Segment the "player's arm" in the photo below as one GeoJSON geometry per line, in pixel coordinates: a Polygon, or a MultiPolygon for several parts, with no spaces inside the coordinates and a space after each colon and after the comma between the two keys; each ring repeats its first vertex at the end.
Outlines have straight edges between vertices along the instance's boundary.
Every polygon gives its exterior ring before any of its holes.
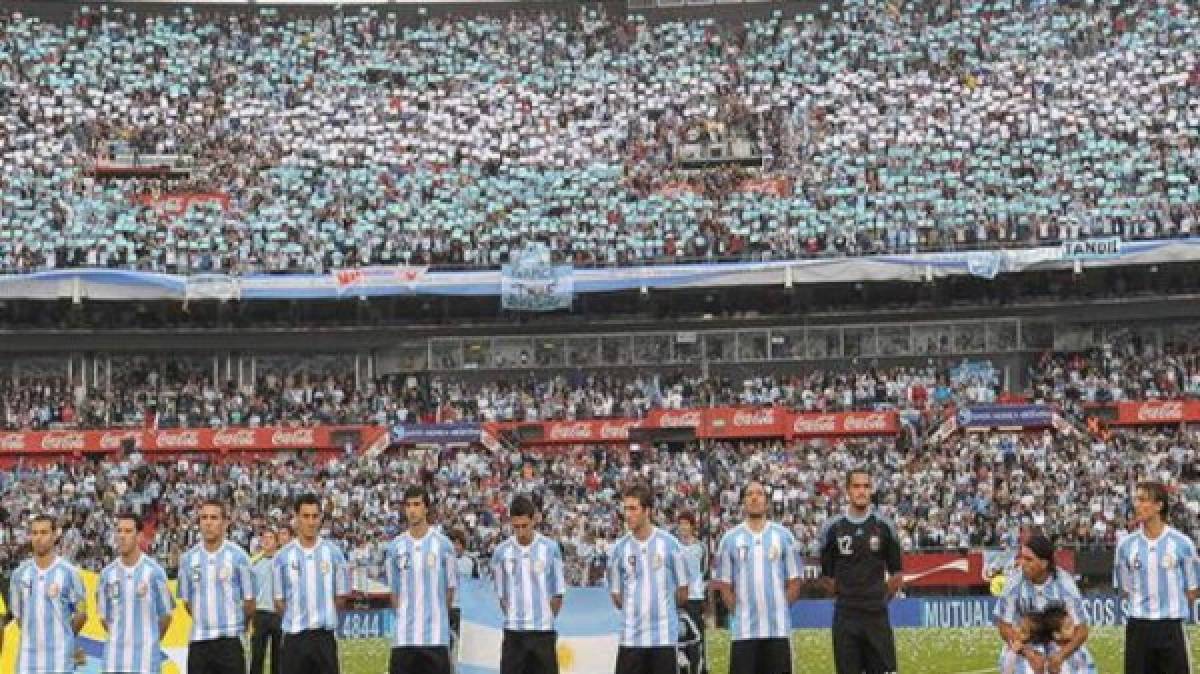
{"type": "Polygon", "coordinates": [[[820,542],[820,554],[821,576],[817,581],[818,586],[827,594],[834,597],[837,593],[836,578],[836,552],[834,548],[834,541],[833,520],[828,520],[823,528],[819,538],[820,542]]]}
{"type": "Polygon", "coordinates": [[[787,538],[787,547],[784,551],[783,558],[786,583],[786,600],[789,605],[800,599],[803,587],[802,573],[803,569],[803,560],[801,551],[795,539],[789,534],[787,538]]]}
{"type": "Polygon", "coordinates": [[[112,611],[112,607],[109,604],[109,600],[104,590],[107,585],[107,580],[103,571],[98,579],[95,595],[95,600],[98,612],[98,617],[105,632],[109,633],[111,632],[108,618],[112,611]]]}
{"type": "Polygon", "coordinates": [[[185,571],[188,567],[190,559],[188,554],[184,554],[181,558],[179,565],[177,589],[177,594],[184,609],[189,615],[193,615],[191,603],[192,589],[191,573],[185,571]]]}
{"type": "Polygon", "coordinates": [[[888,539],[885,554],[886,569],[889,575],[887,585],[888,599],[895,597],[904,587],[904,577],[902,565],[902,551],[897,533],[892,523],[888,520],[884,520],[887,527],[888,539]]]}
{"type": "Polygon", "coordinates": [[[443,570],[446,580],[446,608],[448,613],[452,612],[453,600],[457,587],[457,581],[458,577],[456,565],[456,558],[454,552],[453,545],[447,540],[443,540],[443,570]]]}
{"type": "Polygon", "coordinates": [[[502,614],[507,616],[507,598],[505,594],[505,590],[506,582],[504,576],[503,560],[502,555],[503,546],[497,546],[493,553],[489,564],[494,588],[498,599],[502,614]]]}
{"type": "Polygon", "coordinates": [[[1190,545],[1188,558],[1184,560],[1183,567],[1183,577],[1185,585],[1185,592],[1189,602],[1189,606],[1193,606],[1200,597],[1200,558],[1194,545],[1190,545]]]}
{"type": "Polygon", "coordinates": [[[271,562],[272,590],[272,597],[276,615],[282,618],[286,612],[285,585],[285,573],[286,563],[281,554],[277,554],[271,562]]]}
{"type": "Polygon", "coordinates": [[[73,632],[77,634],[81,631],[87,620],[86,605],[86,591],[82,579],[77,570],[72,569],[69,581],[71,585],[70,601],[74,603],[71,624],[73,632]]]}
{"type": "Polygon", "coordinates": [[[1080,621],[1076,621],[1070,640],[1061,646],[1060,650],[1047,659],[1051,662],[1057,661],[1058,669],[1051,668],[1051,671],[1059,671],[1063,663],[1071,657],[1087,640],[1089,636],[1089,629],[1087,625],[1080,621]]]}
{"type": "Polygon", "coordinates": [[[172,622],[174,613],[174,602],[169,589],[168,581],[165,571],[158,569],[154,576],[154,590],[155,608],[158,615],[159,633],[160,641],[164,638],[172,622]]]}
{"type": "Polygon", "coordinates": [[[561,546],[556,542],[553,547],[553,553],[549,570],[550,576],[550,597],[549,604],[553,615],[557,617],[561,610],[566,586],[565,580],[564,563],[561,546]]]}
{"type": "Polygon", "coordinates": [[[1113,567],[1113,586],[1120,598],[1128,599],[1129,593],[1130,580],[1127,575],[1128,571],[1125,567],[1123,551],[1123,545],[1118,545],[1114,554],[1113,567]]]}
{"type": "Polygon", "coordinates": [[[608,561],[607,582],[611,597],[615,608],[619,611],[623,610],[623,598],[621,590],[622,586],[622,571],[619,561],[618,548],[615,548],[610,552],[608,561]]]}
{"type": "Polygon", "coordinates": [[[251,629],[256,608],[255,585],[255,578],[247,556],[243,554],[238,560],[235,572],[238,578],[238,583],[242,592],[243,608],[247,632],[251,629]]]}
{"type": "Polygon", "coordinates": [[[719,542],[716,560],[716,569],[712,582],[726,608],[731,615],[735,612],[736,604],[736,599],[733,581],[733,546],[727,535],[719,542]]]}
{"type": "MultiPolygon", "coordinates": [[[[348,607],[352,588],[351,569],[343,552],[335,546],[334,551],[334,599],[335,609],[340,612],[346,611],[348,607]]],[[[276,615],[282,616],[282,613],[276,615]]]]}

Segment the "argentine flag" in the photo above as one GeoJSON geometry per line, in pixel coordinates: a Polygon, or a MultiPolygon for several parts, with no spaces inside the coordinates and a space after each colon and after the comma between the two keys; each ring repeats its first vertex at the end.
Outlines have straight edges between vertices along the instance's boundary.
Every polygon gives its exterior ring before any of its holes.
{"type": "MultiPolygon", "coordinates": [[[[558,640],[557,645],[560,674],[611,674],[615,668],[618,646],[619,618],[605,588],[568,588],[557,621],[558,640]]],[[[457,588],[461,598],[461,633],[459,641],[457,674],[499,674],[503,635],[503,619],[494,588],[486,581],[472,580],[457,588]]]]}

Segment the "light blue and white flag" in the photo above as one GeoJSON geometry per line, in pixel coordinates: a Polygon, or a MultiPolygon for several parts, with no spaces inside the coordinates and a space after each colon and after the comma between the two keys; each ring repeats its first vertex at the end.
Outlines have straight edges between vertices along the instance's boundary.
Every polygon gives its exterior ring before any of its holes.
{"type": "MultiPolygon", "coordinates": [[[[563,607],[557,619],[559,665],[561,674],[611,674],[615,668],[618,646],[619,617],[607,592],[602,588],[568,588],[564,597],[563,607]]],[[[503,618],[494,589],[488,582],[473,579],[457,590],[461,593],[461,637],[457,674],[499,674],[501,649],[503,637],[503,618]]]]}

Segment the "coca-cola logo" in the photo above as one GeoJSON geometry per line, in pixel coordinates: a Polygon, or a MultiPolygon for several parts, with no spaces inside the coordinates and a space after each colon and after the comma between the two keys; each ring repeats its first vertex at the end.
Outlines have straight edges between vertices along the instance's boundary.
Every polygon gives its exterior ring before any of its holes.
{"type": "Polygon", "coordinates": [[[26,447],[26,438],[25,434],[19,433],[8,433],[6,434],[0,434],[0,450],[9,451],[23,451],[26,447]]]}
{"type": "Polygon", "coordinates": [[[843,423],[845,431],[850,433],[859,432],[881,432],[891,430],[891,424],[888,415],[881,413],[872,413],[870,414],[850,414],[845,417],[843,423]]]}
{"type": "Polygon", "coordinates": [[[272,434],[271,441],[272,445],[277,446],[312,446],[316,444],[315,439],[315,433],[312,429],[306,428],[278,430],[272,434]]]}
{"type": "Polygon", "coordinates": [[[218,431],[214,434],[213,441],[214,445],[221,447],[243,447],[247,448],[256,446],[257,436],[254,430],[250,429],[235,429],[233,430],[222,430],[218,431]]]}
{"type": "Polygon", "coordinates": [[[200,436],[200,432],[196,430],[189,430],[187,431],[165,431],[159,432],[156,436],[156,446],[160,448],[168,448],[173,449],[180,448],[184,449],[199,448],[201,443],[200,436]]]}
{"type": "Polygon", "coordinates": [[[42,449],[50,451],[81,451],[85,449],[86,443],[86,439],[83,433],[68,432],[66,433],[48,433],[42,437],[41,444],[42,449]]]}
{"type": "Polygon", "coordinates": [[[600,436],[605,439],[627,439],[629,436],[629,431],[630,425],[626,424],[603,423],[600,427],[600,436]]]}
{"type": "Polygon", "coordinates": [[[763,409],[751,412],[743,411],[735,412],[732,418],[732,423],[735,427],[766,426],[775,425],[775,410],[771,409],[763,409]]]}
{"type": "Polygon", "coordinates": [[[593,437],[591,426],[586,423],[566,423],[564,424],[555,424],[550,427],[548,437],[552,440],[587,440],[593,437]]]}
{"type": "Polygon", "coordinates": [[[836,415],[830,414],[823,414],[812,416],[800,416],[795,419],[793,426],[793,431],[798,434],[829,434],[838,432],[836,415]]]}
{"type": "Polygon", "coordinates": [[[1168,421],[1171,422],[1182,420],[1184,412],[1184,406],[1182,401],[1171,401],[1159,403],[1145,403],[1138,407],[1137,417],[1139,421],[1158,422],[1168,421]]]}
{"type": "Polygon", "coordinates": [[[662,413],[659,418],[659,426],[664,428],[673,427],[697,427],[701,425],[702,416],[699,411],[688,411],[690,412],[670,413],[662,413]]]}
{"type": "Polygon", "coordinates": [[[122,444],[125,440],[130,439],[137,440],[138,436],[138,432],[105,432],[100,437],[99,444],[101,450],[116,450],[122,448],[122,444]]]}

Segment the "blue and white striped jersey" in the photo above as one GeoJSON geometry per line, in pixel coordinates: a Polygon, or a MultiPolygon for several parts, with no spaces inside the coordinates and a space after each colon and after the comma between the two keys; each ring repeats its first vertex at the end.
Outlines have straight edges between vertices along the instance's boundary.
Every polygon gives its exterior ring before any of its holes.
{"type": "Polygon", "coordinates": [[[246,630],[246,617],[244,611],[244,602],[255,600],[256,593],[253,574],[247,553],[235,543],[226,540],[216,553],[209,553],[200,542],[184,554],[180,561],[179,576],[179,597],[188,603],[193,620],[190,642],[205,641],[221,638],[239,638],[246,630]]]}
{"type": "Polygon", "coordinates": [[[283,634],[292,634],[315,629],[337,630],[338,625],[336,598],[350,595],[350,572],[345,556],[337,546],[326,540],[319,540],[312,549],[304,548],[298,540],[293,540],[275,556],[273,571],[274,599],[285,601],[285,611],[281,622],[283,634]]]}
{"type": "Polygon", "coordinates": [[[75,634],[71,626],[72,618],[85,602],[85,589],[79,572],[71,563],[57,557],[47,569],[40,569],[32,559],[24,562],[12,575],[10,592],[11,612],[21,629],[21,643],[18,657],[17,674],[32,674],[56,672],[72,672],[74,668],[75,634]]]}
{"type": "Polygon", "coordinates": [[[491,561],[492,574],[497,593],[505,610],[504,629],[517,631],[550,631],[555,629],[555,617],[550,605],[550,599],[563,596],[566,587],[561,550],[556,542],[540,534],[536,534],[528,547],[520,545],[515,537],[511,537],[496,548],[491,561]]]}
{"type": "Polygon", "coordinates": [[[174,601],[169,589],[165,570],[149,556],[142,554],[138,562],[131,567],[125,566],[120,559],[113,561],[102,571],[96,591],[99,613],[108,628],[108,639],[104,647],[103,659],[105,671],[135,674],[159,674],[161,665],[159,620],[173,613],[174,601]]]}
{"type": "Polygon", "coordinates": [[[788,581],[800,578],[802,566],[794,536],[778,523],[768,522],[761,532],[755,533],[744,523],[725,533],[719,545],[715,580],[732,585],[736,602],[733,640],[777,638],[790,638],[791,622],[787,590],[788,581]]]}
{"type": "MultiPolygon", "coordinates": [[[[1018,625],[1025,615],[1042,611],[1051,603],[1061,603],[1075,624],[1085,624],[1081,595],[1070,574],[1060,569],[1041,584],[1035,584],[1022,574],[1017,577],[1015,583],[1008,586],[994,609],[994,617],[1011,625],[1018,625]]],[[[1096,668],[1095,663],[1087,648],[1083,645],[1065,662],[1062,670],[1063,674],[1094,674],[1096,668]]],[[[1015,674],[1041,674],[1033,671],[1024,657],[1012,651],[1007,644],[1002,648],[1000,660],[1001,672],[1015,674]]],[[[1051,644],[1044,646],[1032,646],[1045,655],[1056,653],[1057,645],[1051,644]]]]}
{"type": "Polygon", "coordinates": [[[687,586],[690,578],[682,547],[674,536],[655,527],[646,541],[640,541],[631,534],[626,534],[615,544],[610,552],[607,578],[609,592],[622,598],[622,621],[620,645],[628,647],[656,647],[677,645],[679,635],[679,609],[676,602],[676,593],[678,588],[687,586]]]}
{"type": "Polygon", "coordinates": [[[443,534],[431,528],[422,539],[415,539],[406,531],[388,546],[385,565],[388,584],[395,604],[396,618],[393,646],[398,647],[424,647],[449,645],[450,639],[448,593],[457,587],[455,553],[451,541],[443,534]]]}
{"type": "Polygon", "coordinates": [[[1128,536],[1118,545],[1114,559],[1114,584],[1117,590],[1129,598],[1128,617],[1147,620],[1189,619],[1190,609],[1186,591],[1200,588],[1200,563],[1195,544],[1185,535],[1169,525],[1155,541],[1145,537],[1144,529],[1128,536]]]}

